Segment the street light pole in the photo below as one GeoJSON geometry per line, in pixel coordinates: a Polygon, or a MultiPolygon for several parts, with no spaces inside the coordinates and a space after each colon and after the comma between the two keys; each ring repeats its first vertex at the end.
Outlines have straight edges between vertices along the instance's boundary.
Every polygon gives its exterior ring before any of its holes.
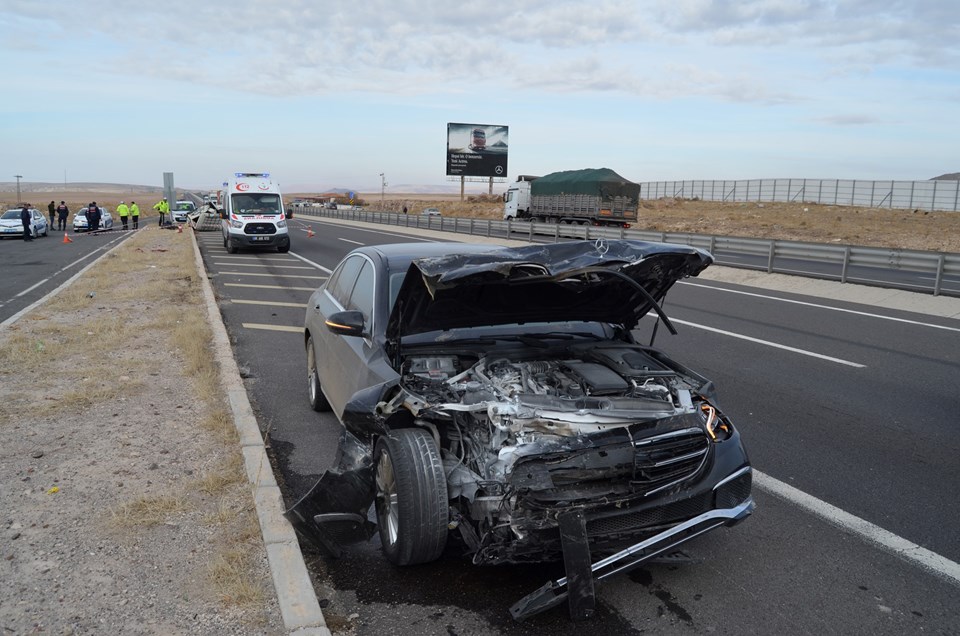
{"type": "Polygon", "coordinates": [[[384,208],[385,204],[384,202],[385,190],[386,182],[384,173],[378,173],[381,178],[381,212],[385,211],[384,208]]]}
{"type": "Polygon", "coordinates": [[[16,190],[17,188],[17,205],[20,205],[22,202],[21,198],[20,179],[23,179],[22,175],[14,175],[17,181],[16,190]]]}

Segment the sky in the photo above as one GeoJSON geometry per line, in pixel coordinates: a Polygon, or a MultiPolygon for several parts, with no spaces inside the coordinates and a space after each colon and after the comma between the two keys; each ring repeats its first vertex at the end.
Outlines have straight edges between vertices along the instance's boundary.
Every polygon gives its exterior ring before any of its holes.
{"type": "Polygon", "coordinates": [[[22,174],[24,182],[97,182],[161,185],[163,172],[173,172],[177,187],[214,188],[235,171],[268,171],[290,192],[343,187],[365,192],[404,191],[414,186],[459,187],[445,172],[447,122],[509,126],[508,176],[607,166],[632,181],[777,178],[922,179],[960,170],[960,17],[955,0],[594,0],[494,0],[457,2],[425,0],[229,0],[0,0],[0,66],[7,91],[0,105],[0,182],[22,174]]]}

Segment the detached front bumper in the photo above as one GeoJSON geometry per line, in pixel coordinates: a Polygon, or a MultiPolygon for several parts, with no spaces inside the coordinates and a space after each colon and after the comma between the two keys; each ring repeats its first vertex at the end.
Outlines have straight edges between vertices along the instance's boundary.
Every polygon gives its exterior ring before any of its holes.
{"type": "Polygon", "coordinates": [[[714,509],[687,520],[592,564],[583,511],[573,511],[560,515],[559,520],[566,576],[546,584],[514,604],[509,610],[516,621],[521,621],[560,604],[567,599],[572,620],[584,620],[592,616],[595,603],[595,583],[614,575],[628,571],[656,557],[669,552],[689,540],[722,526],[733,526],[751,514],[755,506],[752,496],[732,508],[714,509]]]}

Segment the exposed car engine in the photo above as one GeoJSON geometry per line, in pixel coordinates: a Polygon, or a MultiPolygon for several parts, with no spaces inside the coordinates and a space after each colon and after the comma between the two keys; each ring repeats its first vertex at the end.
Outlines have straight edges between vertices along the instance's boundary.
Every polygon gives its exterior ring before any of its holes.
{"type": "MultiPolygon", "coordinates": [[[[694,475],[705,463],[710,437],[728,434],[730,429],[711,406],[694,394],[704,381],[668,367],[655,357],[657,351],[627,345],[565,350],[559,357],[487,356],[476,360],[454,356],[414,357],[405,360],[401,393],[388,405],[380,405],[389,411],[401,404],[414,414],[416,424],[430,430],[443,456],[449,500],[461,502],[463,515],[475,521],[480,533],[511,524],[514,532],[524,532],[514,523],[532,508],[610,500],[658,490],[694,475]],[[655,441],[656,462],[675,464],[675,471],[643,481],[637,459],[647,438],[655,441]],[[670,448],[658,443],[663,436],[670,436],[670,448]],[[597,433],[606,432],[603,443],[593,441],[597,433]],[[579,445],[569,438],[586,436],[579,445]]],[[[467,541],[477,548],[485,540],[472,537],[467,541]]]]}

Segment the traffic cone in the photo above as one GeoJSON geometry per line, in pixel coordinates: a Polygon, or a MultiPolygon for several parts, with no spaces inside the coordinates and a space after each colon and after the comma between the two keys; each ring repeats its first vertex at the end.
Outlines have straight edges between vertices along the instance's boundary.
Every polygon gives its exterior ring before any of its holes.
{"type": "Polygon", "coordinates": [[[63,242],[64,244],[73,242],[72,239],[70,239],[66,231],[65,230],[63,242]]]}
{"type": "Polygon", "coordinates": [[[307,231],[307,236],[308,238],[312,238],[315,234],[312,229],[308,228],[307,231]]]}

